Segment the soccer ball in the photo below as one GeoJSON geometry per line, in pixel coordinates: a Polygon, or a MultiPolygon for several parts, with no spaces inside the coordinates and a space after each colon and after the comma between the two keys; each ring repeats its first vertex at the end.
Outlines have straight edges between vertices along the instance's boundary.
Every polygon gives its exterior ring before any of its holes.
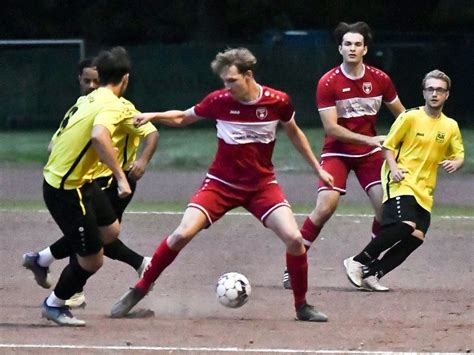
{"type": "Polygon", "coordinates": [[[231,308],[238,308],[244,305],[248,300],[251,293],[251,286],[248,279],[243,275],[239,273],[235,272],[230,272],[222,275],[218,280],[216,286],[216,295],[220,303],[225,306],[231,308]]]}

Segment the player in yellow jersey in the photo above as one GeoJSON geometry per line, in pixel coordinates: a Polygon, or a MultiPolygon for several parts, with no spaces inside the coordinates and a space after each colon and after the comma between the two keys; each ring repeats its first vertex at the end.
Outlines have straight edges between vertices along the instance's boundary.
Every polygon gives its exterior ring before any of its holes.
{"type": "MultiPolygon", "coordinates": [[[[123,168],[132,191],[131,195],[126,198],[119,198],[117,194],[117,184],[109,168],[99,162],[100,167],[93,178],[105,193],[111,203],[117,217],[120,223],[124,211],[131,200],[136,187],[136,182],[143,176],[146,166],[151,159],[157,145],[158,133],[155,127],[151,124],[136,128],[130,119],[116,129],[112,138],[113,144],[117,152],[117,157],[123,168]],[[142,154],[136,159],[138,148],[143,137],[144,141],[142,154]]],[[[38,284],[46,289],[52,287],[49,278],[49,267],[56,260],[72,256],[74,262],[75,257],[67,237],[63,236],[48,247],[36,253],[28,253],[24,255],[23,265],[32,271],[38,284]]],[[[121,261],[133,267],[140,277],[151,258],[142,256],[127,246],[118,238],[108,244],[104,244],[104,255],[112,259],[121,261]]],[[[78,64],[78,78],[81,94],[88,95],[98,87],[98,73],[92,58],[86,58],[78,64]]],[[[86,301],[83,290],[79,290],[75,295],[66,301],[66,305],[72,308],[85,307],[86,301]]],[[[131,102],[121,97],[130,115],[139,113],[131,102]]],[[[48,148],[50,152],[52,148],[52,141],[48,148]]],[[[100,204],[101,199],[96,202],[100,204]]]]}
{"type": "Polygon", "coordinates": [[[374,291],[388,291],[389,289],[379,284],[378,280],[401,264],[408,256],[422,244],[429,227],[438,167],[442,167],[449,174],[456,172],[464,163],[464,148],[460,131],[457,122],[442,113],[443,106],[448,98],[452,80],[445,74],[437,69],[426,74],[422,82],[425,105],[406,111],[399,116],[393,125],[383,145],[385,157],[381,172],[384,192],[384,200],[381,232],[363,250],[360,254],[345,260],[346,273],[352,284],[359,288],[374,291]],[[380,260],[377,258],[388,249],[380,260]]]}
{"type": "Polygon", "coordinates": [[[99,161],[107,165],[117,181],[118,197],[127,198],[131,193],[127,178],[116,156],[111,138],[116,130],[123,125],[129,114],[128,108],[120,98],[127,89],[131,64],[125,49],[117,47],[109,51],[101,51],[95,62],[100,80],[100,87],[88,95],[80,97],[72,108],[68,110],[59,128],[52,138],[52,150],[44,170],[43,196],[48,209],[69,242],[76,257],[64,269],[54,290],[42,305],[42,315],[62,326],[84,326],[85,322],[74,317],[65,303],[68,299],[84,286],[87,280],[91,276],[103,265],[103,244],[107,244],[117,239],[121,227],[113,209],[105,194],[93,179],[99,161]]]}

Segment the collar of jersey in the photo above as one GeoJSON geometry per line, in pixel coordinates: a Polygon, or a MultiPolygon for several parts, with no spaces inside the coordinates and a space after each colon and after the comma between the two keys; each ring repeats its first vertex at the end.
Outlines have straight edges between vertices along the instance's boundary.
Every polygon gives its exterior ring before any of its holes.
{"type": "Polygon", "coordinates": [[[363,66],[363,70],[360,76],[353,76],[347,73],[344,69],[343,64],[341,64],[340,67],[341,71],[343,74],[343,75],[352,80],[357,80],[362,78],[365,74],[365,69],[366,69],[364,64],[361,66],[363,66]]]}

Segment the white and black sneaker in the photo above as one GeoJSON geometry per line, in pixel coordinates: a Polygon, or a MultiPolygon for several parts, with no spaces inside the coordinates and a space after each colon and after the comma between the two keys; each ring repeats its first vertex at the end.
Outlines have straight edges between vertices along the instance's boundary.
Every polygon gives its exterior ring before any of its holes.
{"type": "Polygon", "coordinates": [[[286,267],[283,274],[282,284],[283,282],[283,288],[291,290],[292,289],[290,276],[286,267]]]}
{"type": "Polygon", "coordinates": [[[348,278],[351,283],[352,284],[358,288],[360,288],[362,285],[363,269],[364,265],[354,260],[354,256],[349,258],[345,259],[343,263],[346,270],[346,274],[348,278]]]}
{"type": "Polygon", "coordinates": [[[390,291],[390,288],[384,286],[379,283],[379,278],[375,275],[370,275],[363,278],[362,281],[361,289],[367,291],[382,292],[386,292],[390,291]]]}

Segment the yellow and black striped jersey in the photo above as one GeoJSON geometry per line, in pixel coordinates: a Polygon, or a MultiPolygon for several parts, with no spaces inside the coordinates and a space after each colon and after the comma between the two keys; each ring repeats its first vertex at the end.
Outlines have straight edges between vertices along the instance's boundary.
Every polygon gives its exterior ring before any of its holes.
{"type": "Polygon", "coordinates": [[[438,118],[433,118],[427,115],[423,107],[418,107],[404,112],[395,121],[383,145],[385,149],[393,151],[399,168],[406,171],[404,180],[398,183],[391,180],[390,171],[388,163],[384,162],[381,172],[384,192],[384,202],[390,198],[403,195],[413,195],[420,206],[431,213],[433,202],[433,195],[436,183],[438,164],[443,160],[449,159],[464,158],[464,148],[461,134],[457,122],[443,114],[438,118]]]}
{"type": "Polygon", "coordinates": [[[122,122],[133,115],[128,106],[109,89],[102,87],[85,96],[81,96],[74,105],[66,113],[58,129],[53,136],[52,141],[53,147],[47,163],[43,171],[44,177],[48,184],[59,189],[75,189],[92,180],[99,158],[98,154],[91,146],[91,134],[93,126],[99,124],[105,126],[113,136],[116,129],[122,122]]]}
{"type": "MultiPolygon", "coordinates": [[[[123,121],[115,131],[112,137],[113,144],[117,149],[117,158],[124,171],[128,171],[131,165],[136,158],[137,152],[142,138],[153,132],[157,131],[156,127],[151,123],[149,122],[144,125],[137,128],[133,124],[133,117],[130,117],[123,121]]],[[[111,176],[112,172],[106,165],[99,162],[99,167],[94,173],[94,179],[104,177],[111,176]]],[[[140,113],[131,102],[124,98],[120,98],[132,116],[140,113]]]]}

